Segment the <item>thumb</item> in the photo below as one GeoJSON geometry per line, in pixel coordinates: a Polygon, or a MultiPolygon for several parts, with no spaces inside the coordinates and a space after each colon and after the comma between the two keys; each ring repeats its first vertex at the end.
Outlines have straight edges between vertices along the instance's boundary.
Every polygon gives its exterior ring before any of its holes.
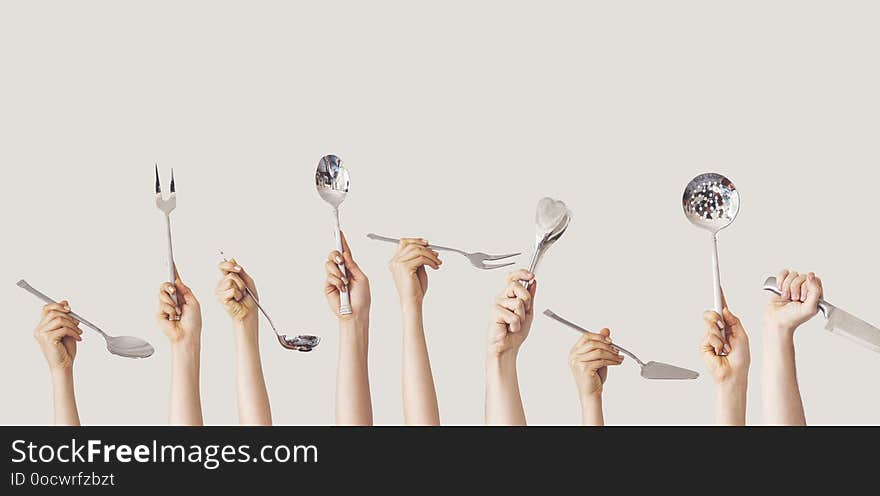
{"type": "Polygon", "coordinates": [[[739,326],[740,322],[739,318],[735,315],[726,307],[723,310],[723,317],[726,324],[730,327],[739,326]]]}
{"type": "Polygon", "coordinates": [[[822,289],[818,280],[813,273],[810,273],[806,282],[807,292],[807,296],[804,302],[806,306],[816,312],[818,308],[818,302],[822,295],[822,289]]]}

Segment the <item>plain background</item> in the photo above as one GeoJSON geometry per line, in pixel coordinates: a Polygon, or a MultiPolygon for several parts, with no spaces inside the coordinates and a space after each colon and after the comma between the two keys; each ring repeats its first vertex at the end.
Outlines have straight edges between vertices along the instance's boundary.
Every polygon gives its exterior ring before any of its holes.
{"type": "MultiPolygon", "coordinates": [[[[618,342],[648,360],[669,361],[704,373],[696,382],[648,382],[632,362],[612,370],[605,391],[605,414],[609,424],[700,424],[713,422],[713,386],[696,350],[704,331],[700,314],[712,305],[709,235],[686,222],[679,201],[685,185],[696,174],[711,170],[727,174],[742,192],[742,209],[734,225],[719,235],[722,277],[731,307],[744,321],[752,342],[749,422],[760,423],[762,278],[786,266],[824,277],[827,299],[869,321],[879,323],[876,202],[880,148],[880,73],[876,62],[880,9],[875,2],[756,1],[484,2],[218,2],[4,2],[0,8],[0,158],[5,176],[0,296],[4,318],[0,423],[39,424],[52,422],[50,384],[45,362],[31,334],[42,304],[14,284],[21,277],[54,297],[69,298],[74,309],[112,333],[143,336],[158,349],[149,360],[130,360],[108,355],[99,336],[87,329],[75,363],[78,409],[87,424],[163,424],[167,418],[170,361],[168,343],[155,324],[158,285],[165,279],[163,218],[153,204],[153,162],[159,162],[165,185],[174,166],[179,200],[173,219],[176,260],[203,306],[202,399],[207,424],[236,424],[232,326],[213,295],[220,247],[254,274],[263,301],[284,330],[319,333],[325,340],[311,355],[282,350],[261,321],[262,356],[276,424],[332,424],[338,328],[323,298],[323,261],[332,247],[329,211],[313,189],[314,167],[324,153],[341,155],[351,172],[352,188],[341,214],[355,256],[370,278],[373,292],[370,367],[376,423],[401,424],[401,325],[396,293],[386,265],[395,247],[365,239],[365,233],[422,236],[438,243],[494,253],[523,251],[518,263],[526,265],[533,241],[534,207],[542,195],[565,200],[574,212],[572,226],[539,267],[538,311],[548,308],[591,329],[609,326],[618,342]]],[[[462,257],[447,255],[442,270],[431,274],[425,321],[443,423],[480,424],[483,418],[485,329],[493,299],[506,273],[472,269],[462,257]]],[[[824,331],[819,317],[797,331],[798,370],[808,421],[819,424],[878,423],[880,356],[824,331]]],[[[534,424],[577,424],[579,408],[566,356],[579,335],[538,315],[518,362],[528,421],[534,424]]]]}

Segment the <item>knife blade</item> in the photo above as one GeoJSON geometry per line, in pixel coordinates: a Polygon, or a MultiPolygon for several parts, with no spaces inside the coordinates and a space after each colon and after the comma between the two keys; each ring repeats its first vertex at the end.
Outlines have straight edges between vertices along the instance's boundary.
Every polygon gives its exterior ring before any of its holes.
{"type": "MultiPolygon", "coordinates": [[[[818,307],[827,320],[825,329],[833,333],[851,340],[875,352],[880,353],[880,329],[829,303],[823,299],[819,299],[818,307]]],[[[763,289],[780,295],[782,291],[778,290],[776,277],[768,277],[764,283],[763,289]]]]}

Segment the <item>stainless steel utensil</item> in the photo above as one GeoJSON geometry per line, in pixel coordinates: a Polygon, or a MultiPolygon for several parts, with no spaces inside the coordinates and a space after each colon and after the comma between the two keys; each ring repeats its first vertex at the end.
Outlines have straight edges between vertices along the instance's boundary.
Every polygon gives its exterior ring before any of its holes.
{"type": "MultiPolygon", "coordinates": [[[[731,224],[739,212],[740,204],[740,196],[733,183],[722,175],[715,173],[705,173],[697,176],[688,183],[683,194],[682,201],[683,210],[689,221],[695,225],[710,232],[712,237],[712,259],[714,294],[714,309],[721,316],[723,308],[717,245],[717,233],[731,224]]],[[[727,330],[725,325],[724,333],[725,339],[727,330]]]]}
{"type": "MultiPolygon", "coordinates": [[[[170,214],[176,207],[176,195],[173,168],[171,170],[170,192],[169,196],[166,200],[162,194],[157,164],[155,164],[155,181],[156,203],[157,208],[164,214],[166,222],[166,232],[168,259],[169,282],[174,284],[175,280],[174,260],[173,251],[171,227],[170,214]]],[[[176,292],[170,296],[177,306],[178,300],[176,292]]]]}
{"type": "MultiPolygon", "coordinates": [[[[331,205],[334,225],[333,233],[337,251],[343,252],[340,230],[339,207],[344,200],[350,188],[350,182],[349,173],[342,164],[342,160],[334,155],[326,155],[319,161],[315,176],[316,189],[323,200],[331,205]]],[[[350,297],[346,285],[345,290],[340,293],[340,315],[346,315],[351,314],[350,297]]],[[[338,266],[343,275],[347,275],[344,264],[340,263],[338,266]]]]}
{"type": "MultiPolygon", "coordinates": [[[[880,329],[879,329],[831,304],[821,298],[818,303],[818,308],[827,321],[824,329],[849,339],[873,351],[880,353],[880,329]]],[[[781,295],[776,277],[770,276],[765,281],[762,289],[781,295]]]]}
{"type": "MultiPolygon", "coordinates": [[[[246,294],[252,298],[259,310],[268,321],[278,340],[283,348],[304,352],[311,351],[318,346],[321,340],[318,336],[303,334],[292,336],[278,331],[274,323],[257,298],[249,288],[245,287],[246,294]]],[[[223,251],[219,250],[220,256],[224,262],[229,262],[223,251]]]]}
{"type": "MultiPolygon", "coordinates": [[[[468,252],[454,248],[447,247],[433,244],[429,244],[428,247],[436,251],[448,251],[457,253],[465,256],[472,265],[477,268],[487,270],[495,269],[508,266],[513,265],[513,262],[497,264],[488,264],[484,262],[497,261],[520,255],[520,253],[516,253],[504,255],[491,255],[481,252],[468,252]]],[[[401,239],[386,237],[372,233],[368,233],[367,238],[386,242],[398,244],[401,239]]]]}
{"type": "MultiPolygon", "coordinates": [[[[97,332],[105,339],[107,349],[110,353],[127,358],[145,358],[150,356],[154,353],[154,349],[150,343],[140,338],[128,336],[110,336],[95,325],[73,312],[67,313],[76,320],[97,332]]],[[[17,285],[34,295],[46,303],[52,304],[58,302],[29,285],[24,279],[18,281],[17,285]]]]}
{"type": "MultiPolygon", "coordinates": [[[[643,362],[635,355],[627,350],[616,344],[611,344],[613,348],[633,359],[641,367],[641,376],[646,379],[669,380],[683,380],[696,379],[700,374],[691,370],[660,362],[651,361],[649,362],[643,362]]],[[[561,323],[569,327],[584,333],[591,333],[586,329],[565,319],[548,309],[543,312],[544,315],[561,323]]]]}
{"type": "MultiPolygon", "coordinates": [[[[534,273],[546,250],[564,234],[571,220],[572,213],[562,201],[546,197],[539,200],[536,210],[536,231],[535,246],[529,264],[529,272],[534,273]]],[[[530,283],[524,281],[523,285],[527,287],[530,283]]]]}

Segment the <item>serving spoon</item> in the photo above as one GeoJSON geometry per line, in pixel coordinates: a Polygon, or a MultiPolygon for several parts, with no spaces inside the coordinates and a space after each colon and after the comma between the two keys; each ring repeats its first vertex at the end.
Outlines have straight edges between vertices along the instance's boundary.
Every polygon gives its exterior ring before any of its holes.
{"type": "MultiPolygon", "coordinates": [[[[336,249],[340,254],[344,251],[341,239],[339,213],[339,207],[345,199],[350,187],[350,179],[349,174],[341,159],[335,155],[326,155],[320,159],[316,170],[315,179],[316,188],[320,197],[332,207],[333,221],[333,232],[336,249]]],[[[340,315],[350,315],[352,311],[347,284],[340,293],[340,315]]],[[[338,267],[343,276],[347,276],[345,265],[339,262],[338,267]]]]}
{"type": "MultiPolygon", "coordinates": [[[[536,229],[535,246],[529,264],[529,272],[534,273],[546,250],[560,238],[566,231],[572,217],[572,213],[567,207],[564,202],[547,197],[543,197],[538,203],[536,210],[536,229]]],[[[524,281],[523,285],[528,287],[530,281],[524,281]]]]}
{"type": "MultiPolygon", "coordinates": [[[[715,173],[705,173],[697,176],[688,183],[682,197],[682,204],[685,215],[692,224],[710,232],[712,237],[712,257],[714,296],[714,309],[719,315],[723,315],[723,301],[718,258],[717,239],[717,233],[731,224],[737,216],[740,206],[740,198],[739,193],[733,183],[723,175],[715,173]]],[[[725,322],[722,332],[726,340],[727,326],[725,322]]]]}
{"type": "MultiPolygon", "coordinates": [[[[129,336],[113,336],[109,335],[93,324],[75,313],[71,311],[68,314],[79,322],[99,333],[105,340],[108,351],[115,355],[127,358],[146,358],[152,355],[155,351],[150,343],[140,338],[129,336]]],[[[29,285],[24,279],[18,281],[17,285],[50,305],[58,302],[29,285]]]]}
{"type": "MultiPolygon", "coordinates": [[[[319,345],[321,338],[314,335],[303,334],[291,336],[278,330],[270,317],[251,290],[246,285],[245,289],[246,295],[252,298],[258,309],[268,321],[278,340],[283,348],[304,352],[310,352],[319,345]]],[[[221,257],[224,262],[229,262],[222,250],[218,250],[221,257]]]]}
{"type": "MultiPolygon", "coordinates": [[[[668,380],[686,380],[695,379],[700,376],[698,372],[668,364],[654,361],[644,362],[639,359],[636,355],[616,344],[611,344],[612,348],[630,357],[640,366],[641,370],[640,375],[645,379],[668,380]]],[[[591,334],[591,332],[584,328],[559,316],[547,308],[543,313],[546,316],[569,327],[584,333],[591,334]]]]}

